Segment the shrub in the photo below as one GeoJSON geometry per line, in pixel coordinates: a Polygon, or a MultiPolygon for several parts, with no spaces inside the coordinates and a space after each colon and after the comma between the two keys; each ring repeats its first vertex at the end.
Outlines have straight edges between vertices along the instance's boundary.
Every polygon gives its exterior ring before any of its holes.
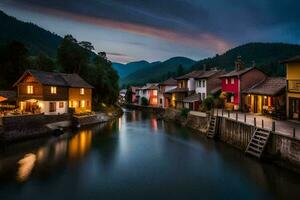
{"type": "Polygon", "coordinates": [[[214,98],[212,96],[208,96],[207,98],[203,100],[201,108],[202,111],[207,111],[211,110],[214,106],[214,98]]]}
{"type": "Polygon", "coordinates": [[[147,98],[143,97],[142,96],[141,103],[144,107],[145,106],[149,105],[149,102],[147,98]]]}
{"type": "Polygon", "coordinates": [[[182,110],[181,108],[181,113],[180,113],[182,117],[187,117],[189,112],[189,109],[185,108],[183,108],[182,110]]]}

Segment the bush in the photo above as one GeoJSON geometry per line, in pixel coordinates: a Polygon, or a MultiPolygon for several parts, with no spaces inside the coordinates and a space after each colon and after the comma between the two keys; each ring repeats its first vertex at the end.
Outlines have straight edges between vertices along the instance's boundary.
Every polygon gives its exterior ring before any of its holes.
{"type": "Polygon", "coordinates": [[[189,112],[189,109],[185,108],[184,107],[181,111],[181,116],[183,117],[187,117],[189,112]]]}
{"type": "Polygon", "coordinates": [[[210,111],[214,106],[214,98],[212,96],[208,96],[207,98],[203,100],[201,108],[202,111],[207,112],[205,111],[210,111]]]}
{"type": "Polygon", "coordinates": [[[149,105],[149,102],[147,98],[143,97],[142,96],[141,103],[144,107],[145,106],[149,105]]]}
{"type": "Polygon", "coordinates": [[[224,99],[222,99],[218,97],[214,99],[214,107],[219,108],[224,108],[224,99]]]}

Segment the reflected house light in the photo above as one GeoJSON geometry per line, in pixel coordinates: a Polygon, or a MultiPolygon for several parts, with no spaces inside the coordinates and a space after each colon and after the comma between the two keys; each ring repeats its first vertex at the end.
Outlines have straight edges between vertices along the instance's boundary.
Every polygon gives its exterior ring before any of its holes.
{"type": "Polygon", "coordinates": [[[82,131],[70,140],[70,142],[68,148],[68,154],[70,158],[80,158],[86,154],[90,149],[92,141],[92,134],[91,130],[87,130],[89,131],[82,131]]]}
{"type": "Polygon", "coordinates": [[[17,174],[17,180],[21,182],[26,181],[29,177],[35,164],[36,160],[36,155],[31,153],[30,154],[26,154],[18,163],[19,164],[19,168],[17,174]]]}
{"type": "Polygon", "coordinates": [[[122,118],[120,117],[118,121],[118,127],[120,131],[122,127],[122,118]]]}
{"type": "Polygon", "coordinates": [[[152,118],[151,121],[151,126],[156,132],[158,129],[157,119],[156,118],[152,118]]]}

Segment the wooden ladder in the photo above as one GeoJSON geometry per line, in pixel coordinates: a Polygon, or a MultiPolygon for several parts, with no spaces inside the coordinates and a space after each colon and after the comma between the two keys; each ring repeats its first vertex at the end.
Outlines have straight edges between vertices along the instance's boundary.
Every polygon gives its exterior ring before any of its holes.
{"type": "Polygon", "coordinates": [[[207,133],[207,137],[212,139],[215,138],[216,134],[217,121],[217,117],[211,116],[209,121],[209,125],[207,133]]]}
{"type": "Polygon", "coordinates": [[[256,157],[260,159],[265,148],[267,144],[268,140],[270,136],[270,131],[264,129],[258,128],[256,128],[246,149],[245,153],[256,157]]]}

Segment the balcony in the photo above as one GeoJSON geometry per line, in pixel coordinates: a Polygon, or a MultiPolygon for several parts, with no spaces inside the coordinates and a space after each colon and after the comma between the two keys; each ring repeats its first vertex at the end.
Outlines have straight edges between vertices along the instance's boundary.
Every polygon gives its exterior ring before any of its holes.
{"type": "Polygon", "coordinates": [[[288,83],[288,92],[293,92],[300,93],[300,80],[289,80],[288,83]]]}

